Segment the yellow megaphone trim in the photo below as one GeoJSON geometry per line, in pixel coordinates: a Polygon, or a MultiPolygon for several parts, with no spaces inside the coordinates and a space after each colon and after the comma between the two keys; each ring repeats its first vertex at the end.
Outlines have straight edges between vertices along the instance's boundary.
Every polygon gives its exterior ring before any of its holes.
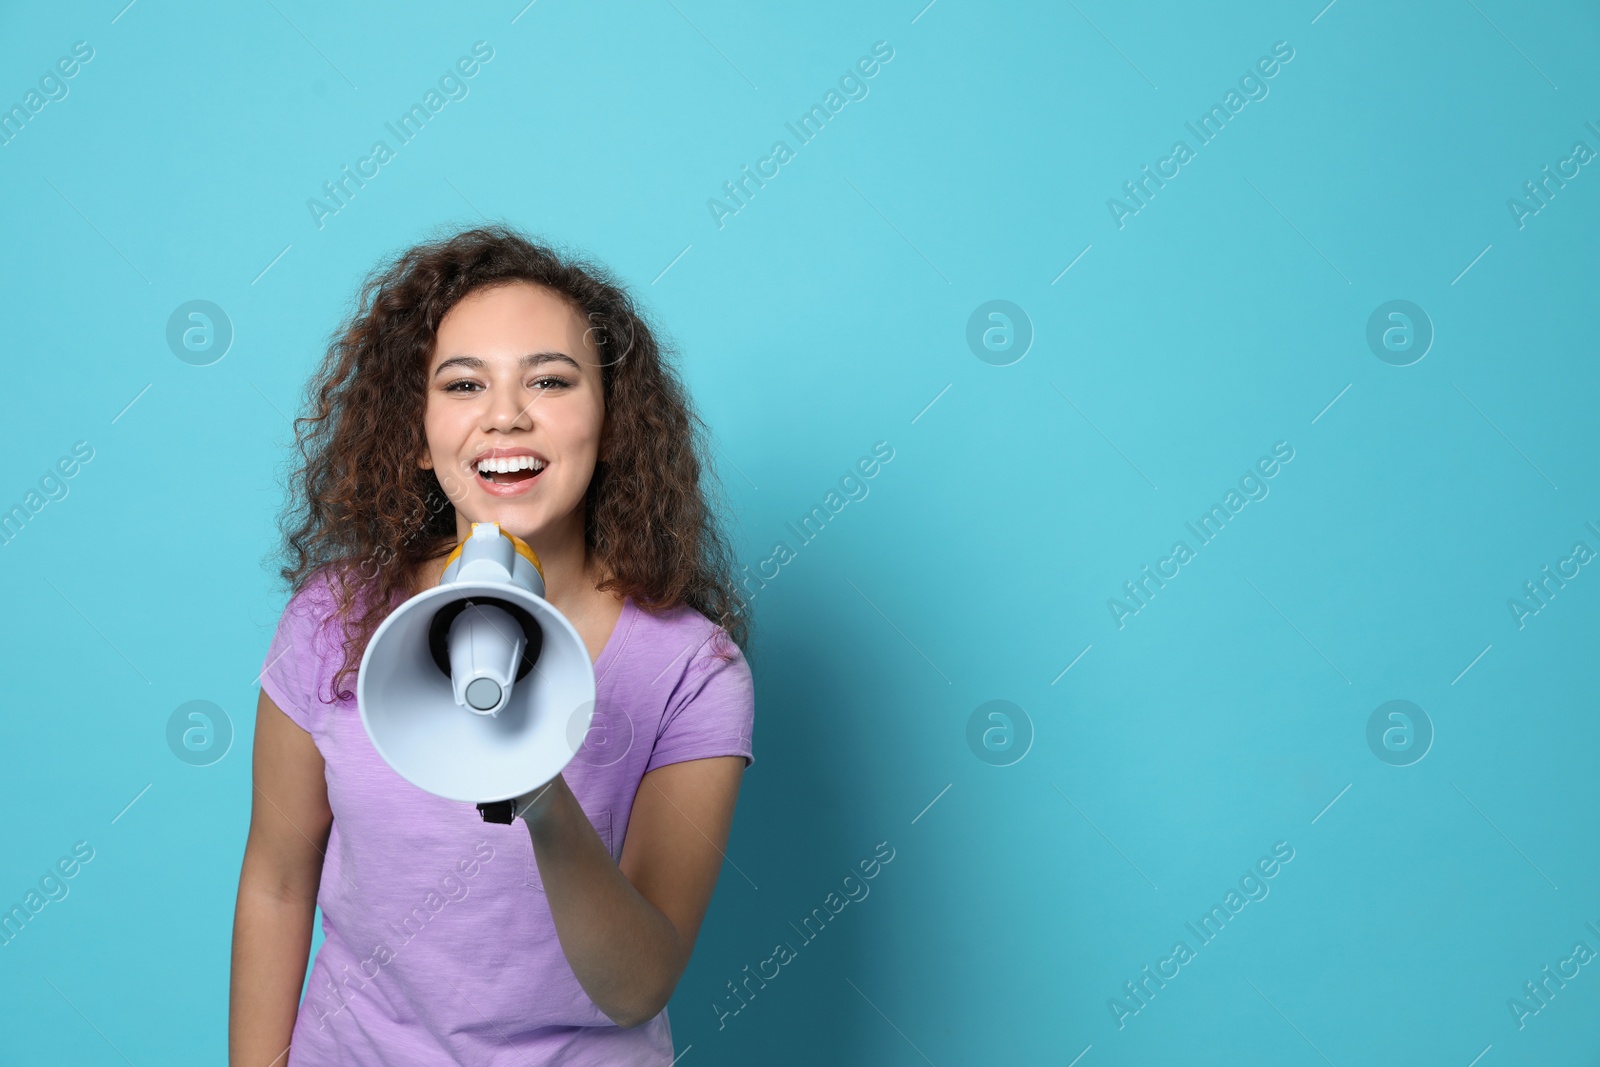
{"type": "MultiPolygon", "coordinates": [[[[520,538],[502,529],[497,522],[492,521],[487,523],[472,523],[474,532],[479,525],[493,526],[500,535],[509,539],[513,544],[514,549],[534,566],[543,581],[544,575],[542,567],[536,555],[528,544],[520,538]]],[[[463,546],[459,543],[446,559],[445,568],[449,567],[461,554],[463,546]]]]}

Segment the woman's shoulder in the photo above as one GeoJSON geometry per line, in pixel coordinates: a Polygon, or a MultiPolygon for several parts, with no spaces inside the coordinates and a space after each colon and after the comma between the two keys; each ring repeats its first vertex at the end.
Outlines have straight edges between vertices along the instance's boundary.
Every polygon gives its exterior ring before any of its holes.
{"type": "Polygon", "coordinates": [[[296,583],[285,610],[294,617],[310,623],[323,623],[337,611],[340,601],[340,592],[336,564],[324,564],[317,567],[296,583]]]}
{"type": "Polygon", "coordinates": [[[342,646],[344,633],[350,624],[350,612],[360,610],[360,588],[356,593],[356,601],[348,610],[344,606],[343,581],[351,580],[348,575],[341,579],[341,566],[335,563],[320,565],[298,582],[284,609],[284,621],[309,639],[309,644],[321,653],[342,646]]]}
{"type": "Polygon", "coordinates": [[[725,755],[743,755],[747,767],[753,762],[754,679],[741,649],[722,626],[691,605],[683,604],[654,612],[639,610],[638,644],[625,646],[623,659],[628,661],[624,694],[631,708],[660,708],[660,720],[645,772],[669,763],[725,755]]]}
{"type": "Polygon", "coordinates": [[[667,608],[648,608],[636,602],[632,628],[613,663],[604,671],[615,694],[638,703],[662,707],[663,721],[671,721],[686,705],[712,700],[726,704],[745,718],[753,698],[754,680],[742,650],[723,627],[690,604],[682,603],[667,608]]]}
{"type": "Polygon", "coordinates": [[[634,599],[636,615],[624,649],[633,652],[665,652],[683,664],[708,658],[743,658],[740,650],[724,628],[690,603],[683,601],[668,607],[654,607],[634,599]]]}

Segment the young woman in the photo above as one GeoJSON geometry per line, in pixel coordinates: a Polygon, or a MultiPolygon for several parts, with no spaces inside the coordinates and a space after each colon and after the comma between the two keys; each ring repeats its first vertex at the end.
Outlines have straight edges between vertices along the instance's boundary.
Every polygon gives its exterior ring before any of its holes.
{"type": "Polygon", "coordinates": [[[731,553],[710,500],[706,431],[634,303],[603,269],[494,226],[415,247],[371,278],[308,390],[312,415],[296,420],[300,458],[284,528],[291,595],[265,659],[256,723],[252,814],[237,895],[230,998],[230,1059],[233,1066],[665,1064],[674,1059],[666,1005],[687,963],[719,873],[743,771],[752,762],[753,690],[731,553]],[[375,751],[358,715],[352,680],[373,630],[402,601],[438,583],[448,555],[478,521],[493,521],[528,543],[542,564],[549,602],[572,622],[588,646],[598,683],[594,723],[575,757],[550,784],[518,800],[520,823],[487,824],[473,805],[428,794],[399,777],[375,751]],[[301,1000],[315,908],[320,904],[324,937],[301,1000]]]}

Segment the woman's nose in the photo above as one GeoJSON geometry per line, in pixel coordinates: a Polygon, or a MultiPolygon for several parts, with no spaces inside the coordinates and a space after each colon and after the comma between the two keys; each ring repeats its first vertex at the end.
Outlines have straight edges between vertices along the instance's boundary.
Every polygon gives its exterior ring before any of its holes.
{"type": "Polygon", "coordinates": [[[528,396],[516,388],[497,389],[490,398],[488,412],[490,420],[495,427],[502,429],[527,428],[533,423],[532,410],[538,395],[528,396]]]}

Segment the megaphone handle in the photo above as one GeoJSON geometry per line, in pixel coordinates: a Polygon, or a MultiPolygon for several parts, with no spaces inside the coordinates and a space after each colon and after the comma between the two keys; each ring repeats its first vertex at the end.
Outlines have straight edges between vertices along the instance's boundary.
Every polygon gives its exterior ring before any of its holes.
{"type": "Polygon", "coordinates": [[[476,806],[484,822],[510,825],[514,821],[515,805],[515,799],[510,799],[501,801],[478,803],[476,806]]]}

